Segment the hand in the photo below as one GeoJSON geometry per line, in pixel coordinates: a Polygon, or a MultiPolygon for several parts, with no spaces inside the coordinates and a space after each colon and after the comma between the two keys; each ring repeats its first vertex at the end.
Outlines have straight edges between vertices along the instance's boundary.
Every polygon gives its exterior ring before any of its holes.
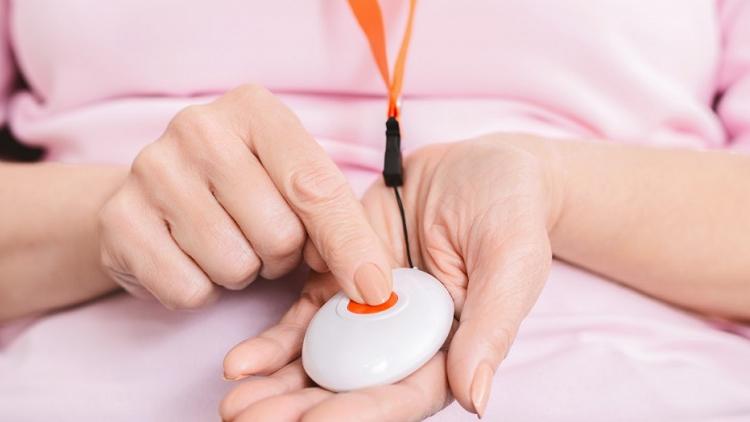
{"type": "Polygon", "coordinates": [[[231,289],[242,289],[257,277],[276,278],[297,267],[303,253],[323,260],[336,276],[347,295],[356,301],[377,304],[384,302],[391,292],[391,278],[388,258],[343,175],[290,111],[268,91],[255,86],[244,86],[231,91],[210,104],[190,106],[176,115],[162,136],[138,155],[124,184],[101,210],[99,227],[102,264],[111,276],[127,290],[137,295],[152,294],[169,308],[189,308],[201,305],[216,295],[218,285],[231,289]]]}
{"type": "MultiPolygon", "coordinates": [[[[406,182],[403,191],[413,257],[417,266],[431,273],[444,283],[455,302],[458,326],[445,354],[441,352],[414,374],[397,384],[338,394],[312,388],[298,360],[305,329],[315,312],[336,290],[337,286],[330,276],[315,276],[306,284],[301,298],[275,327],[236,346],[224,359],[225,378],[236,379],[249,375],[271,375],[238,385],[224,400],[221,407],[222,418],[240,420],[295,420],[304,414],[306,420],[420,420],[447,405],[453,395],[466,410],[482,414],[487,404],[494,372],[507,353],[522,320],[533,305],[546,279],[551,261],[551,252],[548,233],[557,217],[561,194],[554,173],[554,160],[550,159],[541,140],[528,137],[494,135],[466,142],[433,146],[416,152],[406,160],[406,182]]],[[[391,249],[401,266],[406,263],[401,225],[392,190],[378,181],[362,198],[371,223],[391,249]]],[[[314,270],[324,270],[322,263],[311,260],[314,270]]]]}

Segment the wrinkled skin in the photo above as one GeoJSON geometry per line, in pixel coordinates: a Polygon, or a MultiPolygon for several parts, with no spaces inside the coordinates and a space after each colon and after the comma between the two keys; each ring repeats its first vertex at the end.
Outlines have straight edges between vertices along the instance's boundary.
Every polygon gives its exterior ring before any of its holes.
{"type": "Polygon", "coordinates": [[[289,109],[269,91],[256,85],[245,85],[232,90],[208,104],[188,106],[174,117],[161,137],[140,152],[123,184],[102,208],[99,217],[99,244],[102,266],[114,281],[136,296],[153,296],[170,309],[195,308],[213,300],[223,288],[235,290],[243,289],[259,276],[271,279],[281,277],[297,267],[306,248],[324,251],[323,257],[347,295],[360,302],[377,305],[388,298],[391,288],[388,253],[379,246],[377,235],[368,223],[361,205],[341,172],[289,109]]]}
{"type": "MultiPolygon", "coordinates": [[[[521,322],[535,302],[546,279],[552,261],[548,231],[554,223],[557,206],[553,178],[535,154],[513,144],[514,136],[492,135],[473,140],[427,147],[412,154],[405,163],[407,177],[402,191],[410,232],[410,245],[416,266],[431,273],[443,282],[455,302],[454,332],[446,347],[415,373],[395,384],[342,393],[333,393],[315,386],[305,374],[299,358],[305,329],[318,308],[340,289],[317,252],[306,253],[306,261],[317,272],[310,276],[299,299],[276,326],[234,347],[227,355],[224,364],[226,378],[236,380],[252,375],[263,375],[239,383],[221,402],[220,412],[223,420],[387,421],[420,420],[440,410],[456,399],[468,411],[482,414],[486,407],[494,372],[507,353],[521,322]]],[[[378,180],[364,195],[363,202],[369,220],[384,243],[393,252],[394,266],[406,266],[402,229],[393,191],[378,180]]]]}

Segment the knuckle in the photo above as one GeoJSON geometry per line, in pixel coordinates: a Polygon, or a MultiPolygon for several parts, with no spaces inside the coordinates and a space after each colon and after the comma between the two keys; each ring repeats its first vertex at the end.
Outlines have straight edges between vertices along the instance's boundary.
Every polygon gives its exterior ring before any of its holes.
{"type": "Polygon", "coordinates": [[[178,156],[189,160],[205,170],[214,171],[230,166],[234,167],[240,158],[236,154],[237,149],[228,147],[227,143],[237,140],[231,125],[227,125],[227,119],[223,115],[216,111],[212,105],[191,105],[180,111],[170,123],[167,135],[162,138],[161,142],[171,145],[177,154],[171,153],[168,157],[178,156]]]}
{"type": "Polygon", "coordinates": [[[192,140],[200,140],[202,144],[203,141],[212,139],[211,133],[215,133],[218,123],[218,119],[211,105],[201,104],[196,104],[187,106],[178,112],[170,122],[168,126],[167,133],[173,134],[180,143],[189,142],[192,140]]]}
{"type": "Polygon", "coordinates": [[[163,143],[159,142],[150,144],[140,151],[134,160],[131,166],[131,173],[135,176],[141,178],[160,178],[166,174],[172,154],[168,153],[163,143]]]}
{"type": "Polygon", "coordinates": [[[291,255],[289,257],[282,260],[273,261],[269,261],[262,266],[260,273],[261,277],[267,280],[275,280],[288,274],[299,265],[301,258],[301,254],[295,255],[297,256],[291,255]]]}
{"type": "Polygon", "coordinates": [[[229,95],[235,95],[241,99],[251,104],[263,103],[273,96],[266,88],[261,85],[253,83],[249,83],[240,86],[234,89],[229,95]]]}
{"type": "Polygon", "coordinates": [[[263,122],[268,123],[277,118],[276,108],[278,102],[270,91],[260,85],[254,84],[244,84],[230,91],[218,100],[217,103],[222,104],[230,110],[233,110],[232,115],[245,123],[235,126],[235,131],[246,135],[255,132],[264,126],[263,122]]]}
{"type": "Polygon", "coordinates": [[[168,308],[173,310],[190,309],[198,308],[207,304],[213,297],[213,286],[208,283],[195,283],[191,286],[177,289],[166,297],[162,299],[162,303],[168,308]]]}
{"type": "Polygon", "coordinates": [[[209,113],[208,106],[200,104],[194,104],[185,107],[179,111],[177,113],[169,124],[175,127],[184,127],[186,126],[191,129],[197,126],[204,124],[209,113]]]}
{"type": "Polygon", "coordinates": [[[242,254],[238,257],[227,260],[216,273],[214,282],[230,289],[239,289],[244,287],[257,276],[261,265],[260,260],[251,252],[242,254]]]}
{"type": "Polygon", "coordinates": [[[345,200],[350,193],[348,186],[344,177],[324,163],[304,162],[292,169],[289,179],[291,184],[290,191],[293,192],[295,201],[297,206],[301,207],[303,211],[309,211],[311,207],[316,207],[333,204],[339,201],[345,200]]]}
{"type": "Polygon", "coordinates": [[[273,234],[272,239],[259,250],[260,255],[275,259],[285,258],[298,253],[303,249],[306,236],[304,229],[300,222],[295,219],[290,222],[279,225],[277,230],[273,234]]]}

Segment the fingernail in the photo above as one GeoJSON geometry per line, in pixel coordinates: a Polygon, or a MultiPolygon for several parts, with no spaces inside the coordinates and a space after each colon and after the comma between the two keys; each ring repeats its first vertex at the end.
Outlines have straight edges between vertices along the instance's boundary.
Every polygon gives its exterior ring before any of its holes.
{"type": "Polygon", "coordinates": [[[493,375],[493,371],[491,366],[485,362],[482,362],[476,369],[471,387],[471,400],[478,417],[482,419],[488,401],[492,383],[493,375]]]}
{"type": "Polygon", "coordinates": [[[232,377],[230,377],[226,374],[223,374],[223,379],[226,381],[236,381],[246,377],[246,375],[240,375],[232,377]]]}
{"type": "Polygon", "coordinates": [[[387,280],[384,275],[376,265],[372,263],[366,263],[359,267],[354,276],[354,281],[358,291],[366,303],[370,305],[378,305],[387,301],[390,295],[390,293],[387,280]]]}

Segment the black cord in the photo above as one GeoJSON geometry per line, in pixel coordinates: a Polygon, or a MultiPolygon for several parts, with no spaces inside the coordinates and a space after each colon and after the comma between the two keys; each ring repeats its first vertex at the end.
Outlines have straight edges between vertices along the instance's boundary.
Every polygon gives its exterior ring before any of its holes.
{"type": "Polygon", "coordinates": [[[383,177],[386,186],[393,187],[401,218],[404,237],[406,254],[409,267],[414,267],[411,256],[407,227],[406,216],[398,188],[403,185],[403,168],[402,166],[400,126],[396,117],[390,116],[386,123],[386,145],[384,158],[383,177]]]}
{"type": "Polygon", "coordinates": [[[398,206],[402,223],[402,227],[404,236],[405,247],[408,263],[410,268],[414,267],[411,256],[409,240],[408,232],[407,228],[406,217],[403,204],[401,198],[398,187],[394,186],[393,188],[398,206]]]}

